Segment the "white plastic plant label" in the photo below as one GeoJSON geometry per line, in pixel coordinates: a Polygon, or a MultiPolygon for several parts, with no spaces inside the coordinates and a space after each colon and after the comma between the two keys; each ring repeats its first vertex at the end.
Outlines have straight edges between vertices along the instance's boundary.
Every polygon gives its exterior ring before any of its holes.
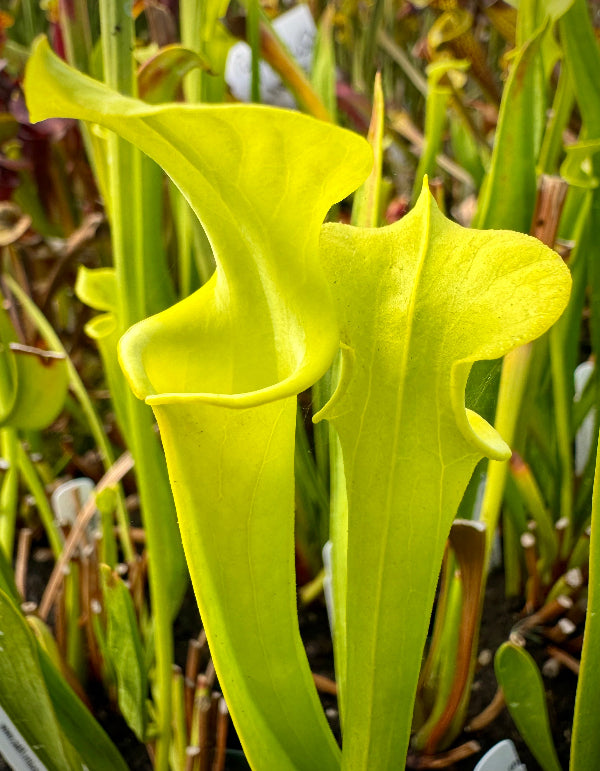
{"type": "MultiPolygon", "coordinates": [[[[71,480],[60,485],[53,492],[51,498],[51,504],[56,519],[59,524],[73,526],[80,511],[94,491],[95,485],[91,479],[84,477],[71,480]]],[[[89,537],[93,535],[94,531],[100,528],[100,517],[96,511],[87,529],[89,537]]]]}
{"type": "Polygon", "coordinates": [[[526,771],[526,766],[521,763],[515,747],[512,741],[507,739],[500,742],[494,746],[483,756],[475,767],[474,771],[526,771]]]}
{"type": "MultiPolygon", "coordinates": [[[[582,422],[576,433],[575,440],[575,457],[574,468],[576,476],[581,476],[585,469],[595,444],[594,428],[595,424],[596,412],[595,408],[592,408],[582,422]]],[[[594,371],[595,366],[593,362],[587,360],[576,367],[574,374],[574,383],[575,389],[573,402],[579,402],[581,399],[586,386],[594,371]]]]}
{"type": "Polygon", "coordinates": [[[0,706],[0,754],[14,771],[47,771],[46,767],[40,761],[3,709],[0,706]]]}
{"type": "MultiPolygon", "coordinates": [[[[311,70],[315,39],[317,30],[311,12],[306,4],[300,4],[278,17],[272,24],[278,35],[302,68],[307,72],[311,70]]],[[[249,102],[251,97],[251,49],[245,42],[239,42],[230,49],[226,64],[225,79],[233,95],[240,101],[249,102]]],[[[295,101],[279,77],[269,65],[260,61],[260,94],[262,103],[289,108],[295,108],[295,101]]]]}
{"type": "Polygon", "coordinates": [[[322,553],[324,568],[324,575],[323,588],[327,611],[330,630],[333,636],[334,616],[335,618],[332,580],[332,559],[331,555],[333,546],[332,541],[328,540],[323,546],[322,553]]]}

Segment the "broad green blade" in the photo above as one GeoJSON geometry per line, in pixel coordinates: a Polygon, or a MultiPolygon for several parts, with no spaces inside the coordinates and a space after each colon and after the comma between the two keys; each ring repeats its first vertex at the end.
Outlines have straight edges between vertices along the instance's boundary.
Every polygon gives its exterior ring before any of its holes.
{"type": "MultiPolygon", "coordinates": [[[[507,706],[521,736],[528,746],[543,771],[561,771],[561,766],[557,756],[552,737],[543,681],[535,661],[525,649],[511,643],[505,643],[497,651],[494,662],[494,666],[498,683],[502,688],[507,706]]],[[[595,766],[596,756],[592,765],[581,766],[589,771],[595,766]]]]}
{"type": "Polygon", "coordinates": [[[75,771],[80,768],[76,754],[66,741],[56,717],[40,666],[37,644],[23,617],[6,594],[0,590],[0,705],[33,751],[49,771],[75,771]]]}
{"type": "MultiPolygon", "coordinates": [[[[344,769],[395,770],[406,752],[419,669],[446,538],[459,502],[477,461],[483,456],[504,460],[511,452],[501,438],[479,415],[464,408],[465,385],[473,361],[498,357],[546,331],[568,302],[570,274],[556,253],[523,234],[466,230],[444,218],[425,188],[414,210],[396,224],[376,230],[329,224],[322,228],[321,255],[340,315],[344,357],[339,387],[322,413],[338,430],[343,451],[348,495],[346,697],[342,707],[344,718],[344,769]]],[[[344,552],[334,542],[333,561],[344,552]]]]}
{"type": "Polygon", "coordinates": [[[56,716],[65,735],[79,755],[83,766],[96,771],[127,771],[127,767],[121,755],[108,736],[86,707],[71,689],[45,652],[40,649],[39,659],[42,672],[56,716]]]}
{"type": "MultiPolygon", "coordinates": [[[[65,771],[72,768],[78,770],[86,767],[95,771],[126,771],[126,766],[115,746],[87,708],[73,692],[42,645],[37,643],[33,633],[9,597],[0,590],[0,705],[7,713],[17,728],[49,770],[65,771]],[[23,667],[27,671],[23,677],[23,667]]],[[[50,631],[37,619],[41,633],[46,632],[54,644],[50,631]]]]}

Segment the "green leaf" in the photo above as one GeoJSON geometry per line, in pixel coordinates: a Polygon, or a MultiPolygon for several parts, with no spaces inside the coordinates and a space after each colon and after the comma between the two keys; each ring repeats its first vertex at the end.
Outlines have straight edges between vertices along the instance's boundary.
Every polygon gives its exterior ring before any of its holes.
{"type": "Polygon", "coordinates": [[[36,753],[42,761],[46,752],[52,756],[47,768],[62,771],[67,768],[81,769],[82,765],[95,771],[126,771],[126,766],[119,752],[104,731],[67,683],[50,656],[34,638],[48,636],[50,644],[56,647],[50,631],[39,618],[29,617],[32,630],[10,599],[0,591],[0,672],[0,706],[5,710],[32,748],[42,745],[44,749],[36,749],[36,753]],[[11,677],[6,676],[3,663],[5,656],[12,673],[11,677]],[[22,666],[27,668],[28,678],[19,681],[22,666]],[[73,746],[61,754],[60,745],[65,748],[65,739],[73,746]],[[13,698],[18,702],[18,708],[14,709],[13,698]],[[73,753],[73,748],[80,755],[78,760],[73,753]],[[63,766],[66,756],[70,765],[63,766]],[[12,688],[12,694],[6,692],[12,688]]]}
{"type": "Polygon", "coordinates": [[[119,707],[125,719],[140,741],[144,741],[147,721],[146,704],[148,689],[142,645],[132,599],[128,589],[116,573],[104,565],[101,570],[103,596],[107,619],[106,642],[105,650],[116,678],[119,707]]]}
{"type": "Polygon", "coordinates": [[[73,751],[66,742],[53,708],[42,672],[36,643],[22,616],[4,592],[0,591],[0,705],[42,763],[51,771],[79,770],[80,766],[73,751]]]}
{"type": "Polygon", "coordinates": [[[444,218],[425,188],[414,211],[394,225],[376,230],[329,224],[322,228],[321,255],[340,315],[344,358],[339,387],[319,417],[331,419],[339,434],[344,457],[348,499],[347,557],[341,544],[333,543],[333,558],[347,563],[347,671],[341,673],[344,699],[344,769],[396,769],[408,745],[415,689],[445,542],[456,510],[476,463],[483,456],[504,460],[511,452],[499,436],[479,415],[464,408],[465,385],[474,360],[495,358],[543,333],[555,321],[567,302],[570,285],[569,271],[554,252],[528,236],[513,233],[466,230],[444,218]],[[367,681],[354,673],[368,673],[367,681]]]}
{"type": "Polygon", "coordinates": [[[0,316],[0,425],[9,426],[14,429],[44,429],[54,421],[62,409],[67,395],[69,374],[66,355],[62,352],[53,352],[22,345],[16,342],[17,335],[6,311],[2,310],[0,316]]]}
{"type": "Polygon", "coordinates": [[[105,732],[68,684],[60,671],[61,657],[55,640],[49,627],[40,619],[35,616],[28,616],[27,621],[38,642],[38,652],[40,666],[56,716],[65,735],[79,755],[83,765],[95,771],[126,771],[126,766],[120,754],[105,732]]]}
{"type": "Polygon", "coordinates": [[[600,723],[597,705],[598,693],[598,675],[600,664],[600,618],[598,572],[600,568],[600,524],[598,520],[600,501],[600,451],[596,456],[596,464],[592,504],[592,522],[591,526],[588,601],[586,621],[580,671],[577,689],[574,715],[570,765],[571,771],[587,771],[595,766],[600,752],[600,723]]]}
{"type": "Polygon", "coordinates": [[[572,144],[565,148],[566,156],[561,166],[560,171],[562,177],[571,185],[583,188],[597,188],[600,182],[596,176],[594,176],[593,156],[597,154],[600,149],[600,138],[584,140],[572,144]]]}
{"type": "Polygon", "coordinates": [[[256,767],[313,771],[339,768],[339,754],[321,712],[297,630],[293,560],[293,449],[295,394],[315,382],[329,366],[339,342],[332,292],[343,327],[345,362],[340,384],[326,411],[338,429],[345,458],[349,508],[348,559],[348,672],[369,672],[369,680],[346,678],[344,765],[349,768],[396,769],[398,756],[406,750],[416,681],[444,543],[455,510],[477,460],[484,455],[504,459],[511,452],[487,423],[464,407],[464,389],[473,360],[499,356],[546,330],[564,307],[568,295],[569,273],[557,255],[524,235],[465,231],[444,219],[425,192],[414,212],[395,225],[378,231],[332,226],[323,230],[322,251],[329,287],[317,260],[319,226],[330,205],[349,193],[367,175],[370,152],[360,138],[300,115],[267,108],[148,106],[114,93],[68,69],[38,41],[28,69],[28,96],[34,120],[56,113],[99,122],[137,143],[171,174],[201,218],[216,256],[217,272],[201,290],[174,307],[133,327],[121,341],[121,357],[135,393],[153,406],[161,429],[191,573],[220,679],[250,762],[256,767]]]}
{"type": "Polygon", "coordinates": [[[69,376],[65,354],[46,351],[15,343],[10,343],[8,355],[13,357],[14,361],[15,380],[13,384],[13,393],[7,410],[0,415],[0,425],[8,425],[18,429],[40,430],[48,427],[58,416],[64,405],[68,388],[69,376]]]}
{"type": "Polygon", "coordinates": [[[435,174],[437,167],[436,159],[442,148],[444,130],[446,125],[449,102],[452,96],[451,81],[459,76],[464,77],[464,73],[470,66],[468,60],[442,59],[431,63],[427,68],[428,82],[424,138],[425,142],[415,177],[413,199],[416,200],[420,192],[424,176],[435,174]]]}
{"type": "Polygon", "coordinates": [[[538,30],[537,34],[517,51],[503,93],[490,167],[483,184],[473,225],[479,228],[510,228],[523,232],[529,232],[534,209],[536,193],[536,178],[535,167],[538,150],[535,139],[537,132],[531,128],[539,122],[539,100],[536,93],[538,54],[541,42],[543,30],[538,30]]]}
{"type": "MultiPolygon", "coordinates": [[[[318,703],[297,629],[293,556],[293,464],[295,396],[327,370],[337,348],[338,334],[329,292],[317,262],[318,228],[329,206],[357,185],[368,169],[370,151],[360,138],[297,114],[261,108],[213,111],[222,120],[222,130],[211,135],[224,138],[215,175],[235,175],[237,184],[213,211],[210,199],[205,200],[203,223],[211,239],[218,265],[216,273],[206,286],[170,310],[133,328],[122,341],[121,355],[136,392],[154,406],[166,451],[190,570],[221,683],[249,760],[258,767],[289,769],[337,769],[339,755],[318,703]],[[242,156],[227,149],[240,142],[231,129],[254,126],[242,156]],[[214,216],[221,210],[232,212],[226,221],[214,216]],[[198,473],[202,481],[201,503],[196,492],[198,473]]],[[[197,113],[198,133],[204,116],[197,113]]]]}
{"type": "Polygon", "coordinates": [[[114,268],[104,268],[90,269],[82,264],[78,270],[75,287],[76,297],[94,310],[116,312],[118,292],[117,281],[114,268]]]}
{"type": "Polygon", "coordinates": [[[452,151],[456,160],[470,175],[474,181],[478,190],[484,174],[484,170],[482,159],[487,152],[487,148],[480,145],[462,119],[451,112],[449,116],[449,123],[452,151]]]}
{"type": "MultiPolygon", "coordinates": [[[[165,313],[133,328],[122,341],[122,358],[137,392],[154,406],[165,445],[184,542],[201,611],[223,688],[251,764],[281,769],[337,768],[338,754],[316,698],[297,630],[293,568],[293,443],[296,399],[288,398],[311,384],[326,370],[336,350],[338,337],[327,288],[316,261],[318,228],[330,204],[355,185],[367,170],[368,151],[358,138],[295,114],[260,109],[222,112],[238,122],[252,118],[260,143],[246,144],[247,169],[236,178],[242,190],[226,202],[237,207],[227,227],[208,228],[219,266],[216,275],[204,288],[165,313]],[[358,162],[333,180],[332,175],[350,155],[352,150],[358,162]],[[256,163],[271,156],[277,146],[285,164],[256,163]],[[201,468],[203,506],[196,501],[196,479],[201,468]],[[286,199],[274,206],[269,198],[284,191],[286,199]],[[311,152],[302,152],[312,134],[311,152]],[[252,198],[243,188],[254,185],[252,198]],[[249,254],[247,239],[257,247],[249,254]],[[268,222],[274,211],[281,220],[268,222]],[[139,362],[144,362],[145,371],[139,375],[139,362]],[[224,410],[216,405],[244,408],[224,410]],[[234,258],[236,271],[227,269],[234,258]]],[[[225,146],[219,155],[228,158],[225,146]]]]}
{"type": "Polygon", "coordinates": [[[336,85],[336,65],[333,32],[335,9],[333,5],[327,5],[321,16],[319,22],[313,57],[311,72],[311,82],[326,109],[334,122],[336,122],[337,108],[336,85]]]}
{"type": "Polygon", "coordinates": [[[367,139],[373,149],[374,163],[370,175],[355,193],[353,202],[351,223],[356,226],[363,227],[376,227],[380,224],[382,167],[383,159],[383,139],[385,124],[385,105],[380,73],[376,74],[374,85],[373,107],[367,139]]]}
{"type": "MultiPolygon", "coordinates": [[[[223,298],[225,275],[231,281],[233,271],[249,271],[242,296],[234,298],[251,318],[268,317],[271,298],[262,286],[270,268],[287,293],[299,294],[287,265],[281,266],[281,255],[290,249],[289,243],[298,238],[297,248],[306,254],[311,243],[301,221],[301,211],[287,212],[283,206],[285,187],[294,182],[294,197],[306,197],[302,207],[315,221],[321,221],[331,201],[338,200],[366,175],[371,161],[365,142],[358,137],[289,112],[260,106],[250,111],[246,106],[230,105],[217,107],[176,105],[151,106],[123,96],[72,70],[51,53],[47,41],[41,37],[35,44],[26,75],[28,105],[33,122],[57,115],[97,122],[123,136],[149,154],[172,177],[197,212],[221,261],[228,259],[220,275],[211,280],[211,293],[223,298]],[[331,180],[326,193],[316,183],[323,158],[329,155],[329,169],[347,167],[331,180]],[[292,163],[302,169],[292,181],[288,168],[292,163]],[[250,138],[255,146],[251,156],[244,151],[250,138]],[[254,243],[262,247],[258,253],[252,259],[254,243]],[[262,137],[265,123],[273,128],[262,137]],[[294,214],[292,231],[287,220],[294,214]]],[[[321,335],[321,325],[312,318],[322,316],[328,304],[328,290],[317,283],[301,314],[312,338],[323,338],[326,355],[305,355],[303,349],[282,353],[294,375],[280,380],[275,363],[263,366],[273,355],[273,343],[269,344],[263,331],[246,330],[244,342],[229,341],[225,329],[216,329],[221,343],[228,351],[227,359],[235,362],[235,370],[219,384],[204,373],[222,369],[212,342],[177,390],[184,391],[187,382],[203,379],[208,402],[243,407],[296,393],[297,381],[313,382],[331,360],[336,347],[335,334],[321,335]]],[[[138,362],[130,377],[140,395],[156,392],[138,362]]],[[[199,330],[208,326],[209,311],[216,310],[215,303],[195,321],[199,330]]],[[[325,329],[335,327],[332,310],[325,329]]],[[[299,320],[287,319],[298,328],[299,320]]]]}
{"type": "Polygon", "coordinates": [[[187,75],[184,89],[187,102],[221,102],[226,100],[225,65],[228,51],[234,40],[227,32],[222,22],[228,7],[228,0],[207,0],[200,5],[194,0],[181,0],[179,6],[181,41],[184,46],[195,51],[210,62],[215,75],[201,70],[195,70],[187,75]]]}
{"type": "Polygon", "coordinates": [[[4,592],[13,602],[18,603],[20,602],[20,597],[17,590],[11,563],[9,562],[3,548],[0,548],[0,590],[4,592]]]}
{"type": "Polygon", "coordinates": [[[521,736],[527,744],[543,771],[561,771],[561,767],[552,738],[543,682],[537,666],[530,654],[523,648],[512,643],[504,643],[495,654],[494,666],[497,679],[503,690],[507,706],[521,736]]]}
{"type": "Polygon", "coordinates": [[[135,142],[167,170],[200,217],[218,262],[214,276],[202,289],[167,311],[137,325],[122,339],[121,358],[135,393],[152,404],[160,426],[192,578],[220,680],[247,755],[255,767],[313,771],[339,768],[339,751],[321,710],[298,631],[293,556],[293,461],[296,394],[313,384],[327,369],[338,347],[337,323],[329,289],[318,263],[319,228],[330,206],[348,194],[368,175],[372,153],[362,138],[300,114],[262,107],[173,105],[153,107],[119,95],[65,67],[41,41],[36,44],[27,77],[29,104],[34,120],[57,113],[97,121],[135,142]]]}
{"type": "Polygon", "coordinates": [[[92,318],[85,326],[85,333],[96,342],[101,356],[102,362],[118,424],[126,435],[129,423],[127,413],[127,386],[118,363],[117,350],[120,335],[118,319],[118,295],[116,274],[113,268],[89,269],[80,265],[75,285],[75,293],[79,300],[94,309],[105,312],[92,318]]]}
{"type": "Polygon", "coordinates": [[[559,27],[561,42],[565,52],[565,65],[570,74],[576,97],[585,127],[587,137],[594,139],[600,137],[600,85],[597,77],[598,67],[600,67],[600,52],[590,17],[588,3],[584,0],[575,0],[559,22],[559,27]]]}
{"type": "Polygon", "coordinates": [[[40,652],[40,664],[55,712],[65,735],[79,755],[84,766],[95,771],[126,771],[127,766],[114,744],[87,708],[70,688],[44,652],[40,652]]]}
{"type": "Polygon", "coordinates": [[[545,11],[550,17],[554,21],[558,20],[573,4],[574,0],[546,0],[545,6],[545,11]]]}
{"type": "MultiPolygon", "coordinates": [[[[590,325],[592,353],[597,356],[600,349],[600,254],[596,235],[600,226],[600,190],[597,186],[600,175],[600,156],[597,151],[600,134],[600,86],[597,75],[600,64],[600,49],[591,20],[588,3],[583,0],[575,0],[570,8],[559,21],[560,38],[565,52],[565,65],[570,77],[582,120],[582,125],[577,149],[569,156],[573,160],[584,160],[579,169],[579,182],[596,186],[589,197],[590,205],[586,226],[582,233],[586,238],[586,248],[581,254],[587,265],[588,296],[591,315],[590,325]],[[589,155],[586,159],[586,145],[589,155]]],[[[589,489],[591,473],[584,473],[584,482],[578,496],[579,500],[586,501],[586,493],[589,489]]],[[[600,382],[600,371],[597,367],[594,374],[597,389],[600,382]]],[[[573,197],[574,206],[581,200],[581,196],[573,197]]],[[[593,464],[587,464],[590,472],[593,464]]],[[[596,418],[596,431],[599,425],[596,418]]],[[[587,515],[584,508],[583,517],[587,515]]],[[[583,199],[586,207],[588,202],[583,199]]]]}

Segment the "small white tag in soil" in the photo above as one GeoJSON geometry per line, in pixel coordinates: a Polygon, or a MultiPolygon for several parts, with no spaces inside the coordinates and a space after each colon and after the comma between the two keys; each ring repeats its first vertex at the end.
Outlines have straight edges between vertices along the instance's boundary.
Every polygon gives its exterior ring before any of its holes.
{"type": "Polygon", "coordinates": [[[3,709],[0,706],[0,753],[11,767],[15,771],[47,771],[46,767],[42,764],[3,709]]]}
{"type": "MultiPolygon", "coordinates": [[[[306,4],[300,4],[275,19],[273,26],[278,35],[301,67],[307,72],[311,69],[316,32],[316,27],[311,12],[306,4]]],[[[239,42],[230,49],[226,64],[225,79],[233,95],[240,101],[249,102],[251,98],[251,49],[245,42],[239,42]]],[[[262,103],[289,108],[295,107],[295,101],[279,77],[269,65],[260,61],[260,94],[262,103]]]]}
{"type": "MultiPolygon", "coordinates": [[[[589,458],[594,447],[594,432],[596,413],[596,409],[592,408],[587,414],[576,433],[575,438],[575,459],[574,468],[576,476],[582,476],[587,465],[589,458]]],[[[577,366],[574,373],[574,379],[575,391],[573,401],[578,403],[581,399],[584,391],[587,384],[594,372],[595,366],[594,362],[586,361],[577,366]]]]}
{"type": "MultiPolygon", "coordinates": [[[[51,504],[58,524],[73,526],[82,508],[94,491],[95,485],[91,479],[84,477],[80,477],[61,484],[53,492],[51,498],[51,504]]],[[[93,539],[95,531],[99,530],[101,526],[99,512],[96,511],[86,529],[88,536],[93,539]]]]}
{"type": "Polygon", "coordinates": [[[480,760],[473,771],[526,771],[526,766],[521,763],[512,740],[503,740],[491,748],[480,760]]]}
{"type": "Polygon", "coordinates": [[[331,557],[333,545],[332,541],[328,540],[323,546],[322,553],[324,568],[324,574],[323,587],[330,630],[332,635],[334,634],[334,622],[335,614],[333,594],[332,563],[332,557],[331,557]]]}

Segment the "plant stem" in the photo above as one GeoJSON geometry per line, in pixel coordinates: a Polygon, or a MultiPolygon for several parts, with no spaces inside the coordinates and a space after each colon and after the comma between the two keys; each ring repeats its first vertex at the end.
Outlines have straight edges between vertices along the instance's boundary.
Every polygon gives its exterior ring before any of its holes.
{"type": "Polygon", "coordinates": [[[17,446],[17,460],[19,468],[28,487],[35,500],[39,515],[47,535],[54,557],[58,558],[62,550],[62,541],[56,528],[54,516],[48,500],[44,486],[39,477],[33,463],[23,448],[22,444],[18,441],[17,446]]]}
{"type": "Polygon", "coordinates": [[[537,526],[537,531],[539,550],[542,556],[542,569],[549,572],[557,556],[558,546],[554,525],[551,515],[548,511],[536,481],[533,476],[529,467],[517,453],[513,453],[510,463],[511,473],[521,497],[537,526]]]}
{"type": "Polygon", "coordinates": [[[574,104],[574,95],[570,76],[564,66],[561,70],[551,112],[551,117],[545,132],[538,162],[538,172],[548,174],[556,173],[558,165],[558,159],[563,146],[563,132],[566,126],[574,104]]]}
{"type": "MultiPolygon", "coordinates": [[[[173,639],[171,627],[173,608],[177,607],[185,566],[164,462],[153,428],[154,423],[150,409],[125,388],[126,437],[134,458],[143,519],[146,531],[149,566],[148,576],[153,616],[152,626],[156,660],[154,694],[157,712],[157,734],[155,764],[156,771],[168,771],[171,732],[173,639]]],[[[122,332],[158,308],[152,306],[150,275],[160,273],[163,263],[156,265],[157,250],[162,243],[160,233],[152,230],[160,221],[159,211],[155,209],[157,192],[161,191],[161,178],[154,175],[148,180],[147,175],[150,170],[140,151],[111,132],[107,140],[109,177],[108,190],[114,265],[117,281],[118,324],[122,332]]],[[[124,94],[134,96],[136,92],[133,57],[134,27],[130,6],[117,0],[103,0],[100,4],[102,38],[106,84],[124,94]]],[[[169,304],[168,292],[157,304],[169,304]]],[[[168,277],[165,273],[160,287],[168,286],[168,277]]]]}
{"type": "Polygon", "coordinates": [[[597,456],[592,504],[592,527],[590,543],[590,571],[588,589],[588,606],[579,679],[576,695],[570,765],[570,771],[585,771],[593,767],[600,752],[600,725],[597,707],[597,678],[600,650],[600,612],[598,604],[598,571],[600,567],[600,531],[598,522],[600,494],[600,451],[597,456]]]}
{"type": "MultiPolygon", "coordinates": [[[[530,343],[511,352],[505,356],[501,376],[495,424],[495,428],[509,445],[513,444],[519,409],[527,380],[532,350],[530,343]]],[[[486,563],[488,563],[492,542],[498,521],[508,467],[508,461],[490,461],[480,518],[486,524],[487,532],[486,563]]]]}
{"type": "Polygon", "coordinates": [[[428,83],[421,73],[412,63],[408,56],[396,43],[385,30],[380,29],[377,34],[377,40],[380,47],[398,64],[405,74],[415,87],[423,96],[427,96],[428,90],[428,83]]]}
{"type": "Polygon", "coordinates": [[[572,401],[566,380],[567,372],[565,365],[563,344],[560,327],[554,327],[550,333],[550,352],[556,432],[559,459],[561,468],[560,483],[560,516],[567,518],[569,523],[561,551],[561,558],[566,559],[572,545],[573,531],[573,487],[574,481],[570,418],[572,407],[572,401]]]}
{"type": "Polygon", "coordinates": [[[255,103],[260,103],[261,99],[260,92],[260,21],[258,0],[248,0],[247,8],[248,24],[248,40],[251,50],[251,101],[255,103]]]}
{"type": "Polygon", "coordinates": [[[2,430],[1,437],[2,457],[8,465],[3,478],[0,493],[0,546],[8,560],[12,560],[18,498],[18,479],[17,453],[18,439],[14,429],[7,427],[2,430]]]}
{"type": "Polygon", "coordinates": [[[89,73],[89,59],[92,49],[92,44],[87,2],[83,0],[59,0],[59,21],[68,60],[70,64],[85,73],[89,73]]]}

